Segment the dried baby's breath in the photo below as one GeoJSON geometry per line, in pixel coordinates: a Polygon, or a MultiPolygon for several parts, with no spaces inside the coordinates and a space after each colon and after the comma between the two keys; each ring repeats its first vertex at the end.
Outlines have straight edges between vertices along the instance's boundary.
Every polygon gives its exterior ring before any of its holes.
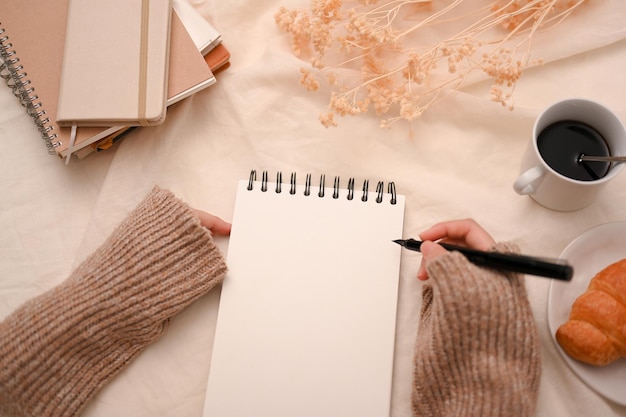
{"type": "Polygon", "coordinates": [[[328,107],[319,118],[326,127],[337,125],[336,116],[356,115],[372,110],[384,118],[380,125],[389,126],[401,119],[412,120],[417,118],[433,104],[462,86],[472,73],[481,73],[491,79],[490,98],[511,110],[515,86],[525,68],[541,60],[531,60],[532,41],[537,31],[556,26],[586,0],[312,0],[310,8],[290,10],[283,7],[274,15],[277,26],[290,34],[294,53],[300,57],[310,59],[311,67],[301,69],[301,84],[310,91],[319,90],[321,81],[325,81],[331,90],[328,107]]]}

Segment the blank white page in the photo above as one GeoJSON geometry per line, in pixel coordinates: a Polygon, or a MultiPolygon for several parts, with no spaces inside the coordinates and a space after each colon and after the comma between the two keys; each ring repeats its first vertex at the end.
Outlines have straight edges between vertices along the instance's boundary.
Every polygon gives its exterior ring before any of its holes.
{"type": "Polygon", "coordinates": [[[319,186],[311,186],[311,195],[305,196],[305,185],[297,185],[295,194],[290,194],[289,184],[283,184],[280,194],[275,191],[276,184],[269,182],[265,192],[261,191],[261,181],[254,182],[253,190],[248,190],[248,181],[240,181],[238,188],[227,260],[229,271],[223,283],[204,412],[204,417],[343,417],[347,416],[378,417],[389,415],[401,246],[391,241],[402,237],[405,196],[398,195],[396,204],[392,204],[386,188],[382,203],[376,202],[377,192],[369,190],[367,203],[361,200],[362,192],[358,184],[351,201],[345,188],[340,190],[338,198],[333,198],[333,188],[325,187],[325,197],[318,197],[319,186]]]}

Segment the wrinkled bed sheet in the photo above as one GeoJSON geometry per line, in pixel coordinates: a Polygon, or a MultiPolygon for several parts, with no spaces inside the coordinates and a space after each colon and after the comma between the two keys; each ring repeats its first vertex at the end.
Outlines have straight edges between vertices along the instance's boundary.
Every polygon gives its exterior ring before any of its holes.
{"type": "MultiPolygon", "coordinates": [[[[570,242],[586,230],[603,223],[626,220],[626,173],[611,182],[593,205],[572,213],[549,211],[511,189],[536,116],[552,102],[569,97],[587,97],[606,104],[626,121],[626,30],[623,22],[626,4],[620,0],[592,0],[588,12],[576,14],[536,41],[535,53],[545,64],[524,71],[515,91],[515,111],[507,111],[488,98],[489,85],[480,79],[438,104],[413,123],[398,123],[390,129],[379,129],[379,118],[372,114],[340,119],[338,127],[326,129],[317,120],[326,103],[326,94],[306,92],[299,84],[299,68],[307,64],[293,55],[287,36],[276,28],[272,17],[281,5],[307,7],[307,0],[229,1],[196,0],[191,3],[217,27],[232,55],[230,67],[217,75],[217,84],[170,108],[163,126],[135,131],[112,149],[65,166],[60,159],[48,155],[33,126],[6,87],[0,89],[0,140],[4,147],[0,159],[0,319],[23,302],[61,282],[80,261],[95,249],[155,183],[171,190],[190,204],[231,221],[237,180],[246,179],[251,169],[275,172],[340,176],[344,178],[395,181],[399,193],[406,194],[404,235],[410,237],[440,220],[473,217],[500,241],[515,241],[526,254],[557,257],[570,242]]],[[[84,416],[201,416],[220,292],[216,290],[196,302],[175,319],[166,335],[143,353],[98,394],[84,411],[84,416]]],[[[626,409],[603,398],[576,377],[558,354],[547,326],[548,279],[530,277],[525,281],[542,341],[543,371],[538,407],[539,416],[626,416],[626,409]]],[[[415,278],[421,255],[404,251],[401,270],[391,417],[410,417],[413,346],[419,317],[421,285],[415,278]]],[[[229,240],[218,237],[218,245],[226,254],[229,240]]]]}

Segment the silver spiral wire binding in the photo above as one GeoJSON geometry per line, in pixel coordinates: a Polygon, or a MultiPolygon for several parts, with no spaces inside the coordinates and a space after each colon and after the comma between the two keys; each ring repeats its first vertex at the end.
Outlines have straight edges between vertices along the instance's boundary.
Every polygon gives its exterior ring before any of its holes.
{"type": "Polygon", "coordinates": [[[296,192],[296,174],[294,171],[292,174],[291,172],[290,185],[290,194],[294,195],[296,192]]]}
{"type": "Polygon", "coordinates": [[[281,193],[282,189],[282,172],[279,171],[277,174],[276,183],[276,187],[275,192],[277,193],[281,193]]]}
{"type": "Polygon", "coordinates": [[[332,197],[336,200],[339,196],[340,178],[339,176],[336,176],[334,180],[333,193],[332,197]]]}
{"type": "Polygon", "coordinates": [[[307,174],[306,176],[305,185],[304,195],[307,196],[311,195],[310,194],[311,184],[311,174],[307,174]]]}
{"type": "Polygon", "coordinates": [[[23,65],[19,64],[20,60],[15,49],[14,49],[5,30],[0,21],[0,78],[4,79],[6,84],[11,89],[14,96],[17,97],[21,105],[26,109],[26,113],[32,118],[45,143],[50,154],[55,154],[54,148],[62,144],[60,141],[54,141],[59,137],[50,123],[50,118],[44,117],[46,113],[39,98],[35,93],[35,89],[31,86],[31,82],[28,78],[23,65]]]}
{"type": "Polygon", "coordinates": [[[249,180],[247,188],[249,191],[253,190],[253,186],[254,182],[256,179],[256,170],[251,170],[249,177],[249,180]]]}
{"type": "Polygon", "coordinates": [[[388,185],[388,192],[391,196],[391,201],[389,202],[393,205],[395,205],[397,202],[397,196],[395,184],[394,182],[390,182],[388,185]]]}
{"type": "MultiPolygon", "coordinates": [[[[397,199],[396,186],[394,182],[388,182],[387,192],[391,197],[390,204],[397,204],[397,199]]],[[[382,203],[384,199],[384,181],[378,181],[376,189],[376,197],[375,202],[382,203]]],[[[355,179],[351,177],[348,181],[347,190],[347,200],[353,200],[355,192],[355,179]]],[[[332,198],[337,200],[340,196],[340,176],[335,176],[334,181],[332,198]]],[[[251,169],[248,182],[247,190],[252,191],[257,178],[257,171],[251,169]]],[[[308,173],[305,180],[304,195],[308,197],[311,193],[312,181],[312,176],[308,173]]],[[[365,179],[363,183],[361,201],[367,202],[369,193],[369,180],[365,179]]],[[[292,171],[290,179],[290,188],[289,193],[295,195],[297,191],[296,173],[292,171]]],[[[269,178],[267,171],[262,171],[261,191],[265,192],[268,190],[269,178]]],[[[323,198],[325,195],[325,174],[321,174],[319,185],[318,197],[323,198]]],[[[282,172],[278,171],[276,175],[276,182],[275,193],[282,193],[282,172]]]]}
{"type": "Polygon", "coordinates": [[[384,183],[381,181],[379,182],[378,182],[376,190],[377,196],[376,201],[377,203],[381,203],[383,200],[384,183]]]}
{"type": "Polygon", "coordinates": [[[354,178],[349,178],[348,185],[348,189],[347,187],[348,193],[347,198],[348,200],[352,200],[354,196],[354,178]]]}
{"type": "Polygon", "coordinates": [[[366,179],[363,184],[363,193],[360,201],[367,202],[368,198],[368,192],[369,184],[369,180],[366,179]]]}

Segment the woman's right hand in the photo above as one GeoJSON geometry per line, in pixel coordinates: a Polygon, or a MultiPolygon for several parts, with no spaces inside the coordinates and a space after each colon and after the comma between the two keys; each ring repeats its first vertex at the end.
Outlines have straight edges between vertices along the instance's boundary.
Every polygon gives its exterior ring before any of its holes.
{"type": "Polygon", "coordinates": [[[437,224],[419,234],[420,239],[424,242],[421,247],[422,260],[418,274],[418,279],[427,281],[428,277],[426,270],[426,264],[433,259],[447,252],[444,248],[437,244],[436,242],[446,243],[461,246],[466,246],[474,249],[483,250],[488,250],[496,243],[488,232],[484,229],[473,219],[464,219],[442,222],[437,224]]]}

